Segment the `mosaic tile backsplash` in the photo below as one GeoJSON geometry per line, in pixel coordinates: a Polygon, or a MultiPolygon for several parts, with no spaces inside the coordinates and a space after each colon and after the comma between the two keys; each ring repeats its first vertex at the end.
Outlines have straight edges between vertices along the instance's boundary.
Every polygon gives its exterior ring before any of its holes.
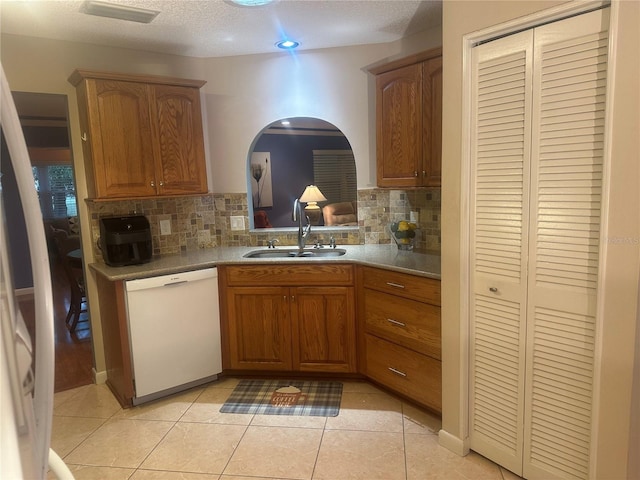
{"type": "MultiPolygon", "coordinates": [[[[279,246],[297,245],[297,233],[265,229],[249,231],[249,225],[247,195],[243,193],[228,193],[197,196],[171,197],[152,199],[101,201],[87,200],[91,221],[91,231],[96,258],[102,261],[102,255],[97,247],[99,236],[99,219],[103,217],[134,214],[144,214],[151,224],[154,255],[166,255],[219,246],[267,246],[267,241],[277,237],[279,246]],[[242,217],[244,230],[231,230],[231,217],[242,217]],[[171,234],[160,235],[160,220],[170,220],[171,234]]],[[[440,213],[441,197],[439,188],[424,188],[413,190],[367,189],[358,191],[358,229],[342,232],[334,230],[330,233],[312,229],[307,245],[313,245],[317,240],[327,245],[331,236],[335,237],[337,244],[384,244],[392,242],[388,229],[389,223],[409,218],[411,211],[417,212],[419,235],[415,248],[435,252],[440,252],[440,213]]]]}

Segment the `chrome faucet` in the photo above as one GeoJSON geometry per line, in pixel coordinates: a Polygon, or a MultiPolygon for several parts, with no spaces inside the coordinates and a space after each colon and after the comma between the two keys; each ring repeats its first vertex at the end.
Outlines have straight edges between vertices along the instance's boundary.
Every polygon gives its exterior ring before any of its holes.
{"type": "Polygon", "coordinates": [[[311,225],[309,219],[309,217],[304,215],[304,210],[302,204],[297,197],[294,202],[292,215],[292,219],[294,222],[298,222],[298,249],[303,250],[305,246],[306,240],[311,230],[311,225]],[[303,230],[303,218],[306,218],[307,224],[303,230]]]}

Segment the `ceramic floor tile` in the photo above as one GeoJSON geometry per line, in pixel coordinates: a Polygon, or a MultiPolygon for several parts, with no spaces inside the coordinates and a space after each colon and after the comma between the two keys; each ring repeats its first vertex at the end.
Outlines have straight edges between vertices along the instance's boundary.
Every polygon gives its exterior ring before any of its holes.
{"type": "Polygon", "coordinates": [[[73,397],[79,390],[84,389],[91,388],[95,388],[95,385],[91,385],[87,386],[84,386],[76,388],[54,393],[54,408],[58,407],[61,404],[73,397]]]}
{"type": "Polygon", "coordinates": [[[241,379],[233,377],[226,377],[219,380],[212,382],[206,386],[209,388],[214,388],[231,389],[235,388],[241,379]]]}
{"type": "Polygon", "coordinates": [[[110,417],[121,409],[120,405],[106,385],[98,385],[92,384],[75,389],[64,395],[57,398],[61,399],[57,403],[54,396],[54,415],[69,416],[106,418],[110,417]]]}
{"type": "Polygon", "coordinates": [[[324,429],[328,417],[318,416],[292,415],[265,415],[255,414],[251,422],[251,426],[271,426],[280,427],[303,428],[311,428],[324,429]]]}
{"type": "Polygon", "coordinates": [[[66,417],[54,416],[52,426],[51,447],[62,459],[66,456],[92,433],[96,431],[106,420],[99,418],[73,417],[66,417]]]}
{"type": "Polygon", "coordinates": [[[273,477],[287,479],[297,479],[306,480],[310,479],[314,467],[323,431],[317,429],[271,427],[249,426],[247,431],[224,471],[224,475],[236,475],[273,477]]]}
{"type": "Polygon", "coordinates": [[[500,467],[500,470],[502,474],[503,480],[523,480],[523,478],[519,476],[504,468],[500,467]]]}
{"type": "Polygon", "coordinates": [[[437,416],[417,408],[404,402],[402,406],[404,429],[404,433],[421,434],[437,434],[441,428],[441,419],[437,416]]]}
{"type": "Polygon", "coordinates": [[[144,420],[154,420],[175,421],[179,420],[203,391],[203,388],[197,388],[173,395],[169,397],[157,400],[149,403],[126,409],[122,409],[114,414],[112,418],[122,418],[144,420]]]}
{"type": "Polygon", "coordinates": [[[325,431],[320,448],[317,462],[313,475],[313,480],[405,480],[405,467],[403,437],[401,433],[355,431],[325,431]]]}
{"type": "Polygon", "coordinates": [[[157,471],[153,470],[144,470],[138,469],[130,478],[130,480],[217,480],[221,477],[216,474],[206,474],[183,472],[157,471]]]}
{"type": "MultiPolygon", "coordinates": [[[[69,469],[76,480],[125,480],[129,479],[135,470],[130,468],[106,467],[101,467],[81,465],[68,465],[69,469]]],[[[56,476],[49,472],[48,480],[57,480],[56,476]]]]}
{"type": "Polygon", "coordinates": [[[230,389],[214,388],[208,387],[189,408],[179,421],[184,422],[215,423],[242,425],[248,425],[253,418],[253,414],[240,414],[220,413],[220,409],[231,394],[232,390],[230,389]]]}
{"type": "Polygon", "coordinates": [[[267,477],[246,477],[242,475],[220,475],[220,480],[289,480],[285,478],[267,477]]]}
{"type": "Polygon", "coordinates": [[[251,476],[224,475],[224,474],[220,476],[220,480],[289,480],[289,479],[274,477],[251,476]]]}
{"type": "Polygon", "coordinates": [[[178,422],[142,464],[140,468],[148,470],[166,470],[199,473],[220,474],[229,460],[246,430],[246,426],[196,423],[186,423],[178,422]]]}
{"type": "Polygon", "coordinates": [[[359,430],[389,432],[403,432],[402,405],[400,401],[386,394],[363,394],[347,392],[343,394],[338,417],[327,417],[326,429],[359,430]]]}
{"type": "Polygon", "coordinates": [[[407,474],[407,480],[503,480],[498,466],[481,456],[473,452],[464,457],[459,456],[439,445],[437,435],[406,434],[405,439],[407,474]]]}
{"type": "Polygon", "coordinates": [[[111,466],[131,468],[137,468],[147,456],[173,426],[173,422],[119,419],[108,421],[100,427],[63,460],[67,463],[100,466],[111,466]]]}
{"type": "Polygon", "coordinates": [[[365,381],[342,381],[343,387],[343,392],[354,393],[369,393],[386,394],[385,392],[374,385],[365,381]]]}

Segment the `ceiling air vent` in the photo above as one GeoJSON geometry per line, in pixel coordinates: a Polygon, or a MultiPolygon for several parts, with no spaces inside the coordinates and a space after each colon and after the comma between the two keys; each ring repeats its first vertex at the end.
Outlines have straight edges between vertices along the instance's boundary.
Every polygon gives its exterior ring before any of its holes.
{"type": "Polygon", "coordinates": [[[153,21],[160,12],[153,10],[145,9],[95,0],[87,0],[82,5],[80,11],[86,14],[117,19],[131,21],[141,23],[149,23],[153,21]]]}

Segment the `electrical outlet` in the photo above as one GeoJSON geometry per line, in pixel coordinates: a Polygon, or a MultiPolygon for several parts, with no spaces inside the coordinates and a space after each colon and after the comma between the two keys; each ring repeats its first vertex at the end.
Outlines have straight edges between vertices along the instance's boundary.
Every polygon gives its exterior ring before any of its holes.
{"type": "Polygon", "coordinates": [[[244,230],[244,217],[240,216],[232,216],[230,217],[231,229],[233,231],[244,230]]]}
{"type": "Polygon", "coordinates": [[[209,230],[199,230],[197,233],[197,239],[198,245],[201,249],[202,248],[209,246],[211,243],[211,235],[209,230]]]}
{"type": "Polygon", "coordinates": [[[410,214],[410,221],[414,223],[418,223],[419,221],[419,215],[417,211],[411,211],[410,214]]]}
{"type": "Polygon", "coordinates": [[[161,235],[170,235],[171,233],[171,221],[167,219],[163,220],[160,220],[160,231],[161,235]]]}

